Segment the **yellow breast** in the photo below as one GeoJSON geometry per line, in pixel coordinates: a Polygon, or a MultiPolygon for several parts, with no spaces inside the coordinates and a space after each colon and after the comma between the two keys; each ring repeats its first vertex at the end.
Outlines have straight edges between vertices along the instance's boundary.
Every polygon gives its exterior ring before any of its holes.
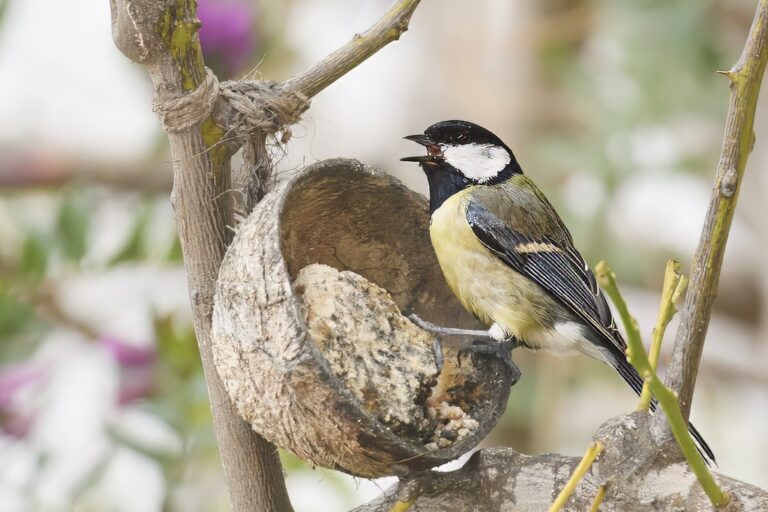
{"type": "Polygon", "coordinates": [[[430,237],[440,265],[448,284],[463,306],[487,325],[497,323],[509,333],[524,340],[530,332],[537,330],[540,323],[537,312],[544,312],[545,305],[537,303],[541,300],[541,294],[536,293],[536,285],[509,267],[479,242],[465,218],[466,206],[472,192],[471,187],[450,197],[433,213],[430,228],[430,237]]]}

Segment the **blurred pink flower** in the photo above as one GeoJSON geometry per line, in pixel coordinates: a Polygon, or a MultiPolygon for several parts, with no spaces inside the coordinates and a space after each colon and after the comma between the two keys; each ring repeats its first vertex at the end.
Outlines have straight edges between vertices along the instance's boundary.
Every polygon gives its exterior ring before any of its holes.
{"type": "Polygon", "coordinates": [[[19,363],[0,369],[0,409],[4,409],[10,407],[14,395],[21,389],[26,386],[39,381],[46,375],[46,371],[40,366],[35,365],[31,363],[19,363]]]}
{"type": "Polygon", "coordinates": [[[253,0],[199,0],[197,14],[202,24],[199,34],[203,51],[207,65],[224,78],[231,78],[242,72],[257,47],[256,23],[257,13],[253,0]]]}
{"type": "Polygon", "coordinates": [[[130,371],[121,373],[121,380],[117,399],[118,405],[123,406],[130,404],[138,400],[148,397],[154,389],[153,379],[150,371],[140,372],[130,371]]]}
{"type": "Polygon", "coordinates": [[[17,399],[18,393],[25,388],[40,383],[47,375],[47,371],[41,366],[26,362],[8,366],[0,370],[0,431],[8,435],[19,438],[24,437],[32,425],[33,419],[32,413],[24,409],[17,399]]]}
{"type": "Polygon", "coordinates": [[[9,436],[17,439],[21,439],[25,437],[33,425],[33,416],[30,414],[26,414],[16,411],[12,411],[6,412],[0,409],[0,431],[9,436]]]}
{"type": "Polygon", "coordinates": [[[119,405],[125,405],[146,397],[150,394],[154,386],[154,365],[156,358],[155,348],[151,346],[139,346],[125,342],[113,336],[103,335],[100,341],[103,347],[113,356],[120,368],[120,383],[117,400],[119,405]]]}
{"type": "Polygon", "coordinates": [[[119,363],[121,367],[128,367],[145,366],[153,364],[155,359],[155,352],[154,347],[148,346],[141,346],[129,343],[112,336],[104,335],[100,340],[102,345],[114,358],[119,363]]]}

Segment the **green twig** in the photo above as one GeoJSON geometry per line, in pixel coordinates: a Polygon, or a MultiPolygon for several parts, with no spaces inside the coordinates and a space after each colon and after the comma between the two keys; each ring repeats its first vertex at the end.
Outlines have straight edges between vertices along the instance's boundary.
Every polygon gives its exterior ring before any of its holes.
{"type": "MultiPolygon", "coordinates": [[[[652,332],[652,340],[649,357],[650,363],[653,370],[657,369],[661,345],[668,325],[677,312],[676,303],[685,290],[688,282],[687,278],[679,273],[680,263],[669,259],[666,266],[659,313],[656,324],[652,332]]],[[[649,410],[651,399],[651,392],[648,383],[645,381],[637,410],[644,411],[649,410]]]]}
{"type": "Polygon", "coordinates": [[[598,512],[599,508],[603,501],[606,493],[606,484],[603,484],[599,489],[590,508],[590,512],[598,512]]]}
{"type": "Polygon", "coordinates": [[[630,314],[627,305],[616,284],[615,276],[606,263],[602,261],[595,266],[595,274],[598,282],[611,299],[619,313],[620,317],[625,328],[626,334],[628,341],[627,356],[629,359],[631,350],[634,345],[643,346],[642,339],[636,319],[630,314]]]}
{"type": "Polygon", "coordinates": [[[549,509],[549,512],[558,512],[564,507],[578,484],[584,476],[603,449],[603,444],[599,441],[594,441],[588,448],[584,456],[574,471],[570,478],[549,509]]]}
{"type": "MultiPolygon", "coordinates": [[[[730,496],[720,488],[705,463],[688,431],[688,424],[681,411],[680,405],[674,392],[665,386],[658,377],[640,340],[639,335],[633,336],[627,335],[628,346],[627,352],[629,361],[643,378],[665,413],[671,430],[689,465],[699,481],[710,500],[717,507],[723,507],[729,502],[730,496]]],[[[596,267],[597,280],[600,285],[613,300],[623,319],[633,320],[619,291],[615,275],[605,262],[600,262],[596,267]]],[[[626,326],[628,332],[637,328],[636,324],[626,326]]]]}
{"type": "Polygon", "coordinates": [[[415,501],[416,500],[410,500],[406,501],[396,501],[391,508],[389,512],[405,512],[409,510],[415,501]]]}

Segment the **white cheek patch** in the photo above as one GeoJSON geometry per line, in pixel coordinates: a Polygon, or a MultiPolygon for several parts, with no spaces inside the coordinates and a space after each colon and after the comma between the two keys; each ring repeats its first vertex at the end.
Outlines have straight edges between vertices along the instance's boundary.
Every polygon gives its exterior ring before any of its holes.
{"type": "Polygon", "coordinates": [[[463,175],[472,180],[483,183],[495,177],[510,163],[511,159],[507,150],[500,146],[489,144],[465,144],[461,145],[442,145],[444,160],[460,171],[463,175]]]}

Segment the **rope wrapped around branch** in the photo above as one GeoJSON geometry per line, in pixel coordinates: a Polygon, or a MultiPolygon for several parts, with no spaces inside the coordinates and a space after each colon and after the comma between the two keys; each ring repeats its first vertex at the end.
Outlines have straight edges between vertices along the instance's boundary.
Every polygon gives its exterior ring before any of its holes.
{"type": "Polygon", "coordinates": [[[234,132],[237,136],[245,138],[258,132],[272,134],[299,121],[301,114],[309,107],[309,98],[301,93],[286,94],[281,91],[279,83],[270,81],[230,81],[220,84],[212,71],[206,67],[206,78],[196,89],[176,98],[162,101],[155,98],[153,107],[166,130],[173,132],[188,129],[206,119],[212,112],[217,99],[221,96],[235,112],[227,132],[234,132]]]}
{"type": "Polygon", "coordinates": [[[162,101],[155,98],[152,109],[157,113],[164,128],[168,132],[176,132],[188,129],[204,121],[212,112],[220,91],[220,85],[215,75],[210,69],[206,68],[206,78],[197,88],[179,97],[162,101]]]}
{"type": "Polygon", "coordinates": [[[233,138],[242,143],[243,155],[243,171],[245,179],[245,202],[243,206],[245,213],[249,212],[271,187],[273,174],[271,160],[268,156],[266,144],[267,136],[283,131],[282,143],[286,143],[290,137],[289,126],[298,122],[302,113],[309,107],[310,99],[302,93],[287,94],[280,90],[280,83],[269,81],[235,81],[222,84],[221,95],[235,113],[229,123],[228,138],[233,138]]]}
{"type": "Polygon", "coordinates": [[[163,101],[155,99],[154,108],[167,132],[176,132],[189,129],[201,123],[213,113],[217,100],[221,99],[229,111],[224,117],[226,133],[223,141],[232,142],[234,147],[241,145],[243,149],[246,199],[244,207],[248,212],[270,187],[272,168],[266,149],[266,137],[283,130],[282,142],[286,143],[290,135],[289,126],[298,122],[302,114],[309,106],[309,98],[301,93],[288,93],[281,91],[281,84],[270,81],[229,81],[220,84],[212,71],[206,68],[206,78],[196,89],[176,98],[163,101]]]}
{"type": "Polygon", "coordinates": [[[222,84],[221,95],[228,102],[230,107],[236,112],[230,127],[237,135],[246,136],[259,132],[268,134],[272,134],[299,121],[302,113],[309,107],[309,98],[301,93],[285,94],[280,89],[281,84],[271,81],[230,81],[222,84]]]}

